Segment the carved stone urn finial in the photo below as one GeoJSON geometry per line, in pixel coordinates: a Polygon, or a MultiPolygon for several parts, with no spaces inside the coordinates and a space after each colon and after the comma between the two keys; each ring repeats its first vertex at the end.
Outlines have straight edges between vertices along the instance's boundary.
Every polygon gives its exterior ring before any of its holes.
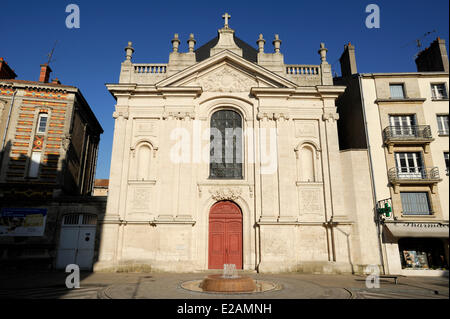
{"type": "Polygon", "coordinates": [[[175,37],[171,40],[173,48],[173,52],[178,52],[178,50],[180,42],[179,37],[177,33],[175,33],[174,36],[175,37]]]}
{"type": "Polygon", "coordinates": [[[280,47],[282,42],[279,38],[279,35],[277,34],[275,34],[275,38],[272,43],[273,43],[274,47],[274,49],[275,53],[279,53],[280,51],[280,47]]]}
{"type": "Polygon", "coordinates": [[[326,63],[326,57],[328,49],[324,47],[326,46],[324,45],[326,44],[322,43],[320,44],[320,48],[318,52],[320,55],[321,61],[322,63],[326,63]]]}
{"type": "Polygon", "coordinates": [[[262,34],[260,34],[258,40],[256,42],[259,48],[259,53],[264,53],[264,49],[265,41],[262,34]]]}
{"type": "Polygon", "coordinates": [[[132,42],[128,42],[128,46],[125,48],[126,54],[126,61],[127,61],[131,62],[132,56],[134,52],[134,48],[132,46],[132,42]]]}
{"type": "Polygon", "coordinates": [[[191,33],[187,42],[188,43],[189,51],[190,52],[194,52],[194,49],[196,41],[194,37],[194,35],[195,34],[191,33]]]}

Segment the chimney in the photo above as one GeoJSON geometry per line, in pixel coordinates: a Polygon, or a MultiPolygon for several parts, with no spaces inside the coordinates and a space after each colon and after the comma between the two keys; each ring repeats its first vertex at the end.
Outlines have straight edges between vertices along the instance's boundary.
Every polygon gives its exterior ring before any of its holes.
{"type": "Polygon", "coordinates": [[[51,83],[54,84],[61,84],[60,80],[58,78],[54,78],[56,79],[53,79],[51,83]]]}
{"type": "Polygon", "coordinates": [[[17,76],[14,71],[10,68],[6,61],[5,62],[3,58],[0,58],[0,79],[15,79],[17,76]]]}
{"type": "Polygon", "coordinates": [[[355,53],[355,47],[349,42],[348,44],[344,46],[344,51],[339,59],[341,67],[341,71],[342,77],[345,77],[350,76],[357,73],[357,69],[355,53]]]}
{"type": "Polygon", "coordinates": [[[433,41],[429,47],[420,52],[415,60],[418,72],[449,72],[449,64],[445,40],[438,37],[435,41],[433,41]]]}
{"type": "Polygon", "coordinates": [[[49,81],[50,74],[52,71],[49,65],[47,64],[42,64],[41,67],[40,73],[39,82],[48,83],[49,81]]]}

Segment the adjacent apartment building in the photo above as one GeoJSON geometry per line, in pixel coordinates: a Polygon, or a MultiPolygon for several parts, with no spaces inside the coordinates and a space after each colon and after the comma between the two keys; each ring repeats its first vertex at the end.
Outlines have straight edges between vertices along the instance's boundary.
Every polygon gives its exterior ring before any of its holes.
{"type": "Polygon", "coordinates": [[[337,100],[338,112],[340,116],[338,123],[340,148],[344,150],[355,149],[367,149],[369,153],[374,197],[374,219],[378,225],[383,262],[385,273],[409,275],[441,275],[447,271],[449,262],[449,132],[448,124],[449,118],[449,67],[445,40],[437,38],[426,50],[419,53],[416,59],[417,72],[403,73],[358,73],[357,70],[354,46],[348,43],[340,59],[342,76],[334,79],[335,84],[348,86],[346,90],[337,100]],[[388,208],[384,212],[378,208],[388,208]]]}
{"type": "MultiPolygon", "coordinates": [[[[0,172],[0,259],[4,265],[8,262],[22,264],[28,259],[35,267],[39,261],[51,267],[55,265],[57,258],[76,259],[78,244],[67,246],[76,234],[77,227],[94,225],[93,232],[87,231],[90,235],[82,239],[94,237],[97,215],[102,213],[105,205],[104,200],[93,203],[89,196],[93,190],[99,140],[103,130],[87,102],[77,87],[61,84],[57,78],[49,82],[51,70],[47,64],[41,65],[39,81],[18,80],[15,73],[4,60],[0,58],[0,137],[1,147],[0,172]]],[[[85,240],[84,246],[90,246],[89,240],[85,240]]],[[[93,248],[88,248],[89,254],[93,254],[93,248]]],[[[61,261],[61,267],[65,265],[66,261],[61,261]]]]}

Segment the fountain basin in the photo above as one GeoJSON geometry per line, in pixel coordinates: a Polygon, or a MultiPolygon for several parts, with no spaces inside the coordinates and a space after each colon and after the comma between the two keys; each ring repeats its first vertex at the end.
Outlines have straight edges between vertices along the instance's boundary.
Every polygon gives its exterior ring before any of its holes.
{"type": "Polygon", "coordinates": [[[252,292],[256,290],[256,286],[255,281],[251,278],[247,276],[238,277],[234,278],[224,278],[223,275],[209,275],[204,279],[200,285],[203,291],[216,292],[225,292],[229,293],[234,292],[252,292]]]}

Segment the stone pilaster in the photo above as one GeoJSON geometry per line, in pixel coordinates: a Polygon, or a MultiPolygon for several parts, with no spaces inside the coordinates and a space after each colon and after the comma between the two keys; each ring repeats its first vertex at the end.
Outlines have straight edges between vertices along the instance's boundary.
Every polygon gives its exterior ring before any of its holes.
{"type": "MultiPolygon", "coordinates": [[[[126,129],[128,117],[128,112],[121,111],[117,111],[112,114],[115,119],[115,124],[111,162],[108,200],[106,214],[105,218],[118,220],[120,215],[119,212],[120,199],[122,179],[122,166],[126,150],[125,149],[126,129]]],[[[119,110],[119,107],[115,108],[119,110]]]]}
{"type": "MultiPolygon", "coordinates": [[[[178,198],[178,184],[177,186],[179,171],[179,163],[174,163],[171,157],[171,153],[173,146],[178,142],[170,140],[170,137],[173,131],[178,128],[179,123],[177,114],[167,113],[163,117],[163,132],[162,136],[165,136],[168,142],[164,145],[161,145],[160,180],[160,188],[161,196],[158,198],[167,198],[167,194],[171,194],[170,197],[174,199],[178,198]]],[[[173,220],[174,214],[177,214],[177,200],[160,200],[158,212],[159,214],[157,218],[159,220],[173,220]]]]}
{"type": "Polygon", "coordinates": [[[296,165],[295,161],[293,161],[293,149],[291,148],[291,144],[292,131],[291,127],[293,124],[289,119],[288,114],[279,113],[275,113],[274,118],[276,121],[277,131],[277,135],[286,137],[277,141],[278,159],[278,175],[279,201],[280,204],[278,221],[283,222],[290,222],[296,220],[296,202],[292,200],[297,197],[295,179],[296,174],[294,174],[296,165]]]}
{"type": "Polygon", "coordinates": [[[260,168],[261,192],[261,212],[260,221],[276,221],[279,215],[279,204],[278,181],[278,156],[277,152],[278,138],[276,132],[276,125],[273,119],[273,113],[259,113],[257,117],[259,121],[259,131],[257,131],[259,143],[259,156],[258,156],[260,168]]]}
{"type": "Polygon", "coordinates": [[[326,152],[327,152],[329,172],[329,183],[332,206],[332,216],[328,216],[328,218],[332,217],[334,221],[341,220],[347,220],[348,217],[344,210],[343,190],[342,187],[343,180],[341,162],[341,158],[339,150],[339,143],[337,131],[337,121],[340,117],[336,112],[336,108],[333,101],[324,101],[325,105],[322,119],[325,125],[326,152]]]}
{"type": "Polygon", "coordinates": [[[195,180],[194,176],[195,168],[193,163],[192,144],[194,116],[193,114],[186,114],[178,121],[180,122],[179,127],[189,133],[190,142],[188,146],[189,154],[186,158],[187,161],[184,161],[178,164],[178,172],[179,180],[177,184],[179,188],[178,193],[178,203],[176,219],[179,220],[192,220],[194,208],[193,205],[194,201],[191,199],[196,198],[195,185],[195,180]]]}

